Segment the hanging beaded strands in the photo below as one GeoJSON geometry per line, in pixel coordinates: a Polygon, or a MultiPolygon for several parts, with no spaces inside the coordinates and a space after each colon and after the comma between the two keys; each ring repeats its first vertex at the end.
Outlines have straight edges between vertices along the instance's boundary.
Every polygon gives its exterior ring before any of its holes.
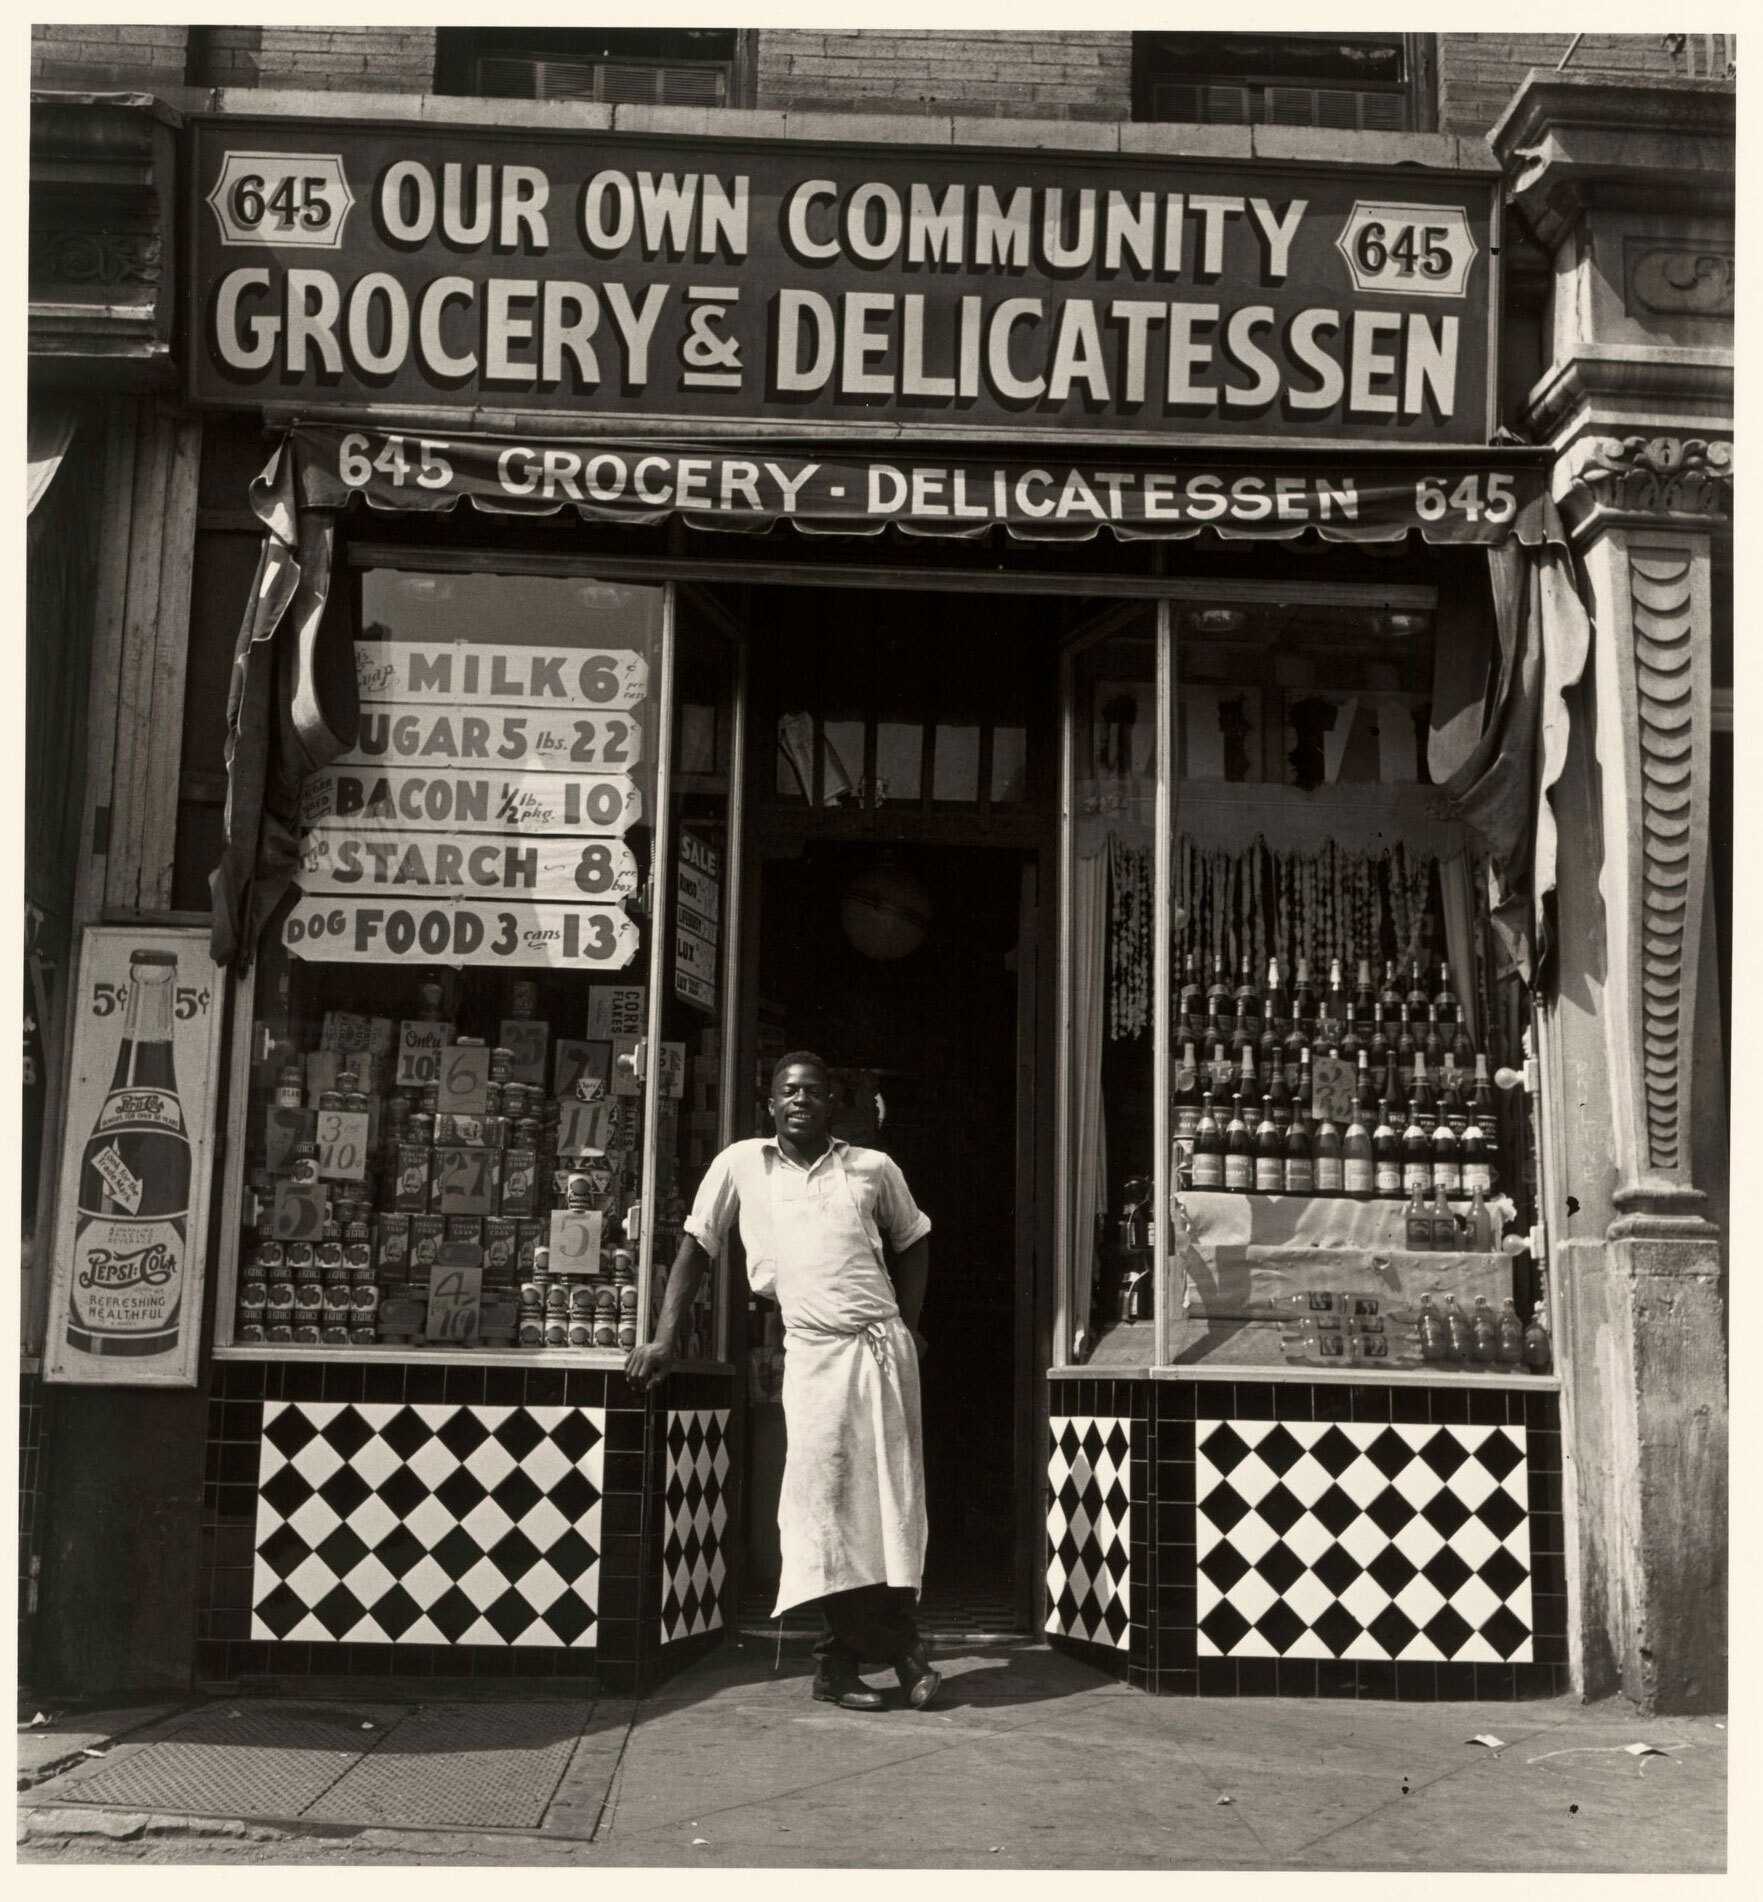
{"type": "Polygon", "coordinates": [[[1108,843],[1110,896],[1109,967],[1109,1034],[1113,1040],[1136,1038],[1144,1033],[1150,1021],[1152,956],[1152,850],[1133,847],[1111,832],[1108,843]]]}

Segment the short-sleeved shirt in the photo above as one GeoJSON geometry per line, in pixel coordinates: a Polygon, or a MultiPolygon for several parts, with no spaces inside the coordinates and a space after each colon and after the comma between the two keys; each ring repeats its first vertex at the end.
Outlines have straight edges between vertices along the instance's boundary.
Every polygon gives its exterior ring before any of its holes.
{"type": "Polygon", "coordinates": [[[753,1138],[730,1145],[711,1162],[684,1228],[708,1254],[719,1255],[737,1220],[753,1291],[778,1299],[786,1327],[811,1326],[848,1331],[897,1316],[898,1307],[883,1255],[883,1238],[898,1253],[930,1233],[931,1220],[916,1206],[899,1166],[886,1154],[833,1139],[827,1151],[806,1170],[785,1156],[776,1138],[753,1138]]]}

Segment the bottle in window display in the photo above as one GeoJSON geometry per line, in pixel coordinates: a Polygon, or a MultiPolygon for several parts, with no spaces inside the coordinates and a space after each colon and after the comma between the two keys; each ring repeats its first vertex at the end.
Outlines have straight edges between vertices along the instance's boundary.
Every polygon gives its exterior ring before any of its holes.
{"type": "Polygon", "coordinates": [[[1470,1358],[1472,1339],[1469,1318],[1463,1313],[1454,1294],[1447,1297],[1444,1317],[1447,1335],[1447,1359],[1461,1361],[1470,1358]]]}
{"type": "Polygon", "coordinates": [[[1278,958],[1270,956],[1262,1002],[1263,1015],[1269,1027],[1283,1026],[1290,1017],[1290,1002],[1285,990],[1278,958]]]}
{"type": "Polygon", "coordinates": [[[1489,1078],[1488,1057],[1485,1052],[1478,1052],[1475,1058],[1474,1083],[1471,1110],[1482,1131],[1490,1177],[1490,1186],[1498,1179],[1499,1165],[1498,1107],[1489,1078]]]}
{"type": "Polygon", "coordinates": [[[1499,1349],[1499,1331],[1498,1324],[1486,1296],[1478,1296],[1471,1317],[1471,1357],[1476,1363],[1491,1364],[1497,1360],[1499,1349]]]}
{"type": "Polygon", "coordinates": [[[1439,1073],[1437,1111],[1440,1120],[1449,1123],[1453,1133],[1461,1143],[1468,1121],[1468,1111],[1464,1098],[1462,1076],[1448,1052],[1439,1073]]]}
{"type": "Polygon", "coordinates": [[[1379,1021],[1388,1033],[1393,1035],[1402,1019],[1403,994],[1397,980],[1397,968],[1394,960],[1387,960],[1383,983],[1378,995],[1378,1011],[1379,1021]]]}
{"type": "Polygon", "coordinates": [[[1370,1122],[1375,1116],[1378,1100],[1378,1086],[1371,1067],[1368,1051],[1361,1049],[1358,1056],[1354,1103],[1362,1118],[1370,1122]]]}
{"type": "Polygon", "coordinates": [[[1426,1252],[1432,1247],[1432,1222],[1422,1189],[1418,1185],[1411,1187],[1404,1217],[1404,1233],[1405,1247],[1411,1252],[1426,1252]]]}
{"type": "Polygon", "coordinates": [[[1429,1005],[1422,1047],[1430,1069],[1436,1075],[1442,1067],[1447,1051],[1447,1046],[1437,1013],[1436,1005],[1429,1005]]]}
{"type": "Polygon", "coordinates": [[[1448,1034],[1457,1024],[1460,1014],[1459,1002],[1452,983],[1448,961],[1440,960],[1438,988],[1432,1001],[1437,1012],[1438,1021],[1448,1034]]]}
{"type": "Polygon", "coordinates": [[[1518,1365],[1524,1360],[1524,1328],[1516,1313],[1514,1301],[1509,1297],[1504,1300],[1497,1324],[1497,1361],[1505,1365],[1518,1365]]]}
{"type": "Polygon", "coordinates": [[[1418,1026],[1424,1023],[1427,1011],[1432,1002],[1432,996],[1426,984],[1420,959],[1412,959],[1410,966],[1410,979],[1405,998],[1411,1020],[1418,1026]]]}
{"type": "Polygon", "coordinates": [[[1381,1020],[1375,1024],[1366,1046],[1370,1067],[1375,1078],[1381,1082],[1392,1059],[1392,1048],[1384,1026],[1381,1020]]]}
{"type": "MultiPolygon", "coordinates": [[[[1362,1112],[1356,1107],[1352,1113],[1341,1143],[1341,1192],[1356,1199],[1370,1199],[1376,1191],[1376,1176],[1373,1155],[1372,1135],[1362,1112]]],[[[1320,1187],[1321,1169],[1319,1156],[1318,1172],[1320,1187]]]]}
{"type": "Polygon", "coordinates": [[[1325,1045],[1341,1043],[1346,1036],[1349,1025],[1349,998],[1346,990],[1341,958],[1336,957],[1331,959],[1328,979],[1319,1014],[1319,1040],[1325,1045]]]}
{"type": "Polygon", "coordinates": [[[1307,1034],[1295,1017],[1283,1042],[1282,1060],[1288,1088],[1295,1091],[1298,1087],[1305,1061],[1308,1055],[1309,1041],[1307,1034]]]}
{"type": "Polygon", "coordinates": [[[1285,1135],[1284,1178],[1284,1193],[1310,1195],[1317,1191],[1314,1144],[1306,1106],[1300,1100],[1285,1135]]]}
{"type": "Polygon", "coordinates": [[[1262,1115],[1255,1132],[1255,1154],[1254,1187],[1257,1193],[1278,1194],[1284,1190],[1285,1144],[1282,1132],[1273,1121],[1264,1103],[1262,1115]]]}
{"type": "Polygon", "coordinates": [[[1283,1021],[1268,1013],[1263,1020],[1263,1025],[1258,1042],[1258,1063],[1262,1074],[1270,1080],[1275,1070],[1283,1068],[1283,1021]]]}
{"type": "Polygon", "coordinates": [[[1524,1331],[1523,1340],[1523,1363],[1533,1371],[1546,1373],[1552,1361],[1552,1349],[1543,1299],[1539,1297],[1524,1331]]]}
{"type": "Polygon", "coordinates": [[[1195,1043],[1189,1039],[1183,1045],[1183,1059],[1176,1072],[1173,1096],[1173,1134],[1177,1141],[1192,1142],[1200,1113],[1200,1088],[1195,1043]]]}
{"type": "Polygon", "coordinates": [[[1367,1047],[1360,1035],[1357,1025],[1350,1019],[1344,1024],[1336,1052],[1343,1060],[1357,1068],[1362,1057],[1367,1055],[1367,1047]]]}
{"type": "MultiPolygon", "coordinates": [[[[1328,1115],[1326,1109],[1315,1125],[1312,1146],[1314,1193],[1321,1195],[1339,1195],[1345,1192],[1345,1162],[1343,1137],[1339,1128],[1328,1115]]],[[[1369,1139],[1366,1135],[1367,1164],[1369,1160],[1369,1139]]]]}
{"type": "Polygon", "coordinates": [[[1228,1041],[1227,1035],[1216,998],[1208,1000],[1207,1014],[1204,1035],[1204,1042],[1207,1047],[1223,1047],[1228,1041]]]}
{"type": "Polygon", "coordinates": [[[1313,1033],[1317,1015],[1317,1000],[1312,981],[1307,957],[1300,956],[1297,961],[1291,1004],[1292,1027],[1306,1040],[1313,1033]]]}
{"type": "Polygon", "coordinates": [[[1370,960],[1362,957],[1358,962],[1352,1002],[1352,1020],[1362,1039],[1368,1039],[1378,1020],[1377,993],[1373,984],[1370,960]]]}
{"type": "Polygon", "coordinates": [[[1460,1016],[1451,1028],[1450,1050],[1454,1063],[1467,1079],[1473,1070],[1475,1049],[1466,1024],[1460,1016]]]}
{"type": "Polygon", "coordinates": [[[1478,1118],[1472,1112],[1467,1119],[1460,1146],[1460,1169],[1463,1192],[1483,1197],[1492,1192],[1492,1173],[1489,1163],[1485,1138],[1478,1118]]]}
{"type": "Polygon", "coordinates": [[[1449,1347],[1447,1329],[1432,1292],[1428,1290],[1422,1297],[1419,1319],[1419,1329],[1421,1357],[1424,1361],[1439,1361],[1449,1358],[1449,1347]]]}
{"type": "Polygon", "coordinates": [[[1262,1014],[1262,1001],[1255,985],[1250,954],[1244,951],[1240,961],[1239,979],[1233,997],[1236,1033],[1241,1040],[1256,1041],[1260,1034],[1262,1014]]]}
{"type": "Polygon", "coordinates": [[[1417,1050],[1413,1075],[1410,1086],[1410,1099],[1415,1119],[1430,1137],[1438,1119],[1435,1099],[1428,1074],[1424,1055],[1417,1050]]]}
{"type": "Polygon", "coordinates": [[[1224,1187],[1232,1192],[1247,1193],[1253,1189],[1255,1176],[1254,1139],[1245,1117],[1242,1097],[1233,1097],[1233,1112],[1224,1132],[1224,1187]]]}
{"type": "Polygon", "coordinates": [[[1411,1091],[1418,1048],[1411,1021],[1404,1004],[1393,1049],[1393,1058],[1400,1087],[1405,1095],[1411,1091]]]}
{"type": "Polygon", "coordinates": [[[1205,995],[1200,980],[1197,961],[1194,952],[1185,953],[1183,980],[1179,994],[1177,1034],[1197,1037],[1201,1034],[1205,1015],[1204,1001],[1205,995]]]}
{"type": "Polygon", "coordinates": [[[1462,1193],[1462,1180],[1460,1150],[1456,1136],[1445,1119],[1439,1118],[1431,1134],[1432,1152],[1432,1174],[1435,1191],[1445,1196],[1456,1197],[1462,1193]]]}
{"type": "Polygon", "coordinates": [[[1258,1080],[1254,1051],[1252,1045],[1244,1044],[1240,1051],[1238,1079],[1236,1085],[1237,1099],[1246,1117],[1250,1119],[1256,1118],[1262,1101],[1262,1091],[1258,1080]]]}
{"type": "Polygon", "coordinates": [[[1404,1179],[1401,1141],[1391,1120],[1389,1099],[1380,1099],[1377,1119],[1372,1135],[1375,1193],[1379,1198],[1398,1199],[1404,1195],[1404,1179]]]}
{"type": "MultiPolygon", "coordinates": [[[[1222,954],[1214,954],[1212,977],[1207,992],[1208,1021],[1215,1019],[1221,1026],[1220,1035],[1228,1038],[1234,1023],[1234,1009],[1231,991],[1222,954]]],[[[1213,1035],[1209,1027],[1208,1038],[1213,1035]]]]}
{"type": "Polygon", "coordinates": [[[1213,1094],[1209,1091],[1202,1094],[1200,1115],[1195,1130],[1192,1158],[1193,1187],[1197,1190],[1219,1190],[1225,1186],[1224,1152],[1223,1133],[1215,1117],[1213,1094]]]}
{"type": "MultiPolygon", "coordinates": [[[[1294,1094],[1288,1086],[1282,1070],[1276,1066],[1270,1073],[1263,1101],[1265,1113],[1277,1129],[1283,1132],[1291,1126],[1294,1118],[1294,1094]]],[[[1302,1102],[1303,1094],[1300,1090],[1297,1094],[1297,1101],[1302,1102]]]]}
{"type": "Polygon", "coordinates": [[[1429,1133],[1419,1122],[1417,1105],[1410,1102],[1408,1121],[1402,1136],[1402,1191],[1411,1197],[1417,1192],[1423,1197],[1430,1193],[1432,1185],[1431,1169],[1432,1155],[1429,1133]]]}

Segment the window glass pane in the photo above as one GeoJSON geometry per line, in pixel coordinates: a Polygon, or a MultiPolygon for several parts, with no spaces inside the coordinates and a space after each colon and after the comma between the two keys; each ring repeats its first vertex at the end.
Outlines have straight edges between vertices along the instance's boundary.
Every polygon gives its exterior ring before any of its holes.
{"type": "Polygon", "coordinates": [[[822,804],[828,806],[847,806],[861,803],[864,762],[865,723],[860,720],[828,720],[823,727],[822,804]]]}
{"type": "Polygon", "coordinates": [[[814,768],[815,724],[812,715],[805,711],[782,713],[778,719],[775,758],[774,790],[780,798],[791,801],[807,802],[812,796],[814,768]]]}
{"type": "Polygon", "coordinates": [[[222,1322],[223,1339],[412,1352],[455,1312],[446,1340],[489,1347],[617,1345],[635,1322],[634,1244],[623,1223],[640,1190],[641,1100],[617,1088],[619,1040],[641,1034],[648,965],[647,931],[624,909],[651,869],[663,590],[560,577],[457,576],[374,570],[360,577],[362,719],[357,747],[307,782],[296,886],[267,928],[260,955],[245,1147],[237,1310],[222,1322]],[[583,1249],[559,1244],[550,1220],[578,1175],[583,1249]],[[538,1246],[553,1250],[549,1285],[538,1275],[538,1246]],[[548,1312],[529,1297],[555,1289],[565,1297],[548,1312]]]}
{"type": "Polygon", "coordinates": [[[1026,729],[1019,726],[1000,726],[993,729],[990,798],[993,804],[1016,803],[1026,798],[1026,729]]]}
{"type": "Polygon", "coordinates": [[[977,803],[979,786],[979,764],[980,730],[978,726],[940,724],[936,727],[933,784],[933,799],[942,802],[977,803]]]}
{"type": "Polygon", "coordinates": [[[921,724],[885,721],[878,724],[875,799],[876,804],[916,803],[921,798],[924,740],[921,724]]]}

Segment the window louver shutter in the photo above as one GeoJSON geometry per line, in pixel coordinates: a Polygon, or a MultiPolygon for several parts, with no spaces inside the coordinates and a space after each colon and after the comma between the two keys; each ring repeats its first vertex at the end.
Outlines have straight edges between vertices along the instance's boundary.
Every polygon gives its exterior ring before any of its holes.
{"type": "Polygon", "coordinates": [[[727,102],[728,67],[713,63],[672,65],[623,61],[591,61],[512,55],[482,57],[478,65],[478,93],[487,97],[645,105],[721,106],[727,102]]]}
{"type": "Polygon", "coordinates": [[[1265,122],[1278,126],[1315,127],[1330,129],[1397,131],[1405,129],[1407,120],[1406,97],[1398,92],[1359,91],[1348,89],[1269,86],[1265,93],[1265,122]]]}

